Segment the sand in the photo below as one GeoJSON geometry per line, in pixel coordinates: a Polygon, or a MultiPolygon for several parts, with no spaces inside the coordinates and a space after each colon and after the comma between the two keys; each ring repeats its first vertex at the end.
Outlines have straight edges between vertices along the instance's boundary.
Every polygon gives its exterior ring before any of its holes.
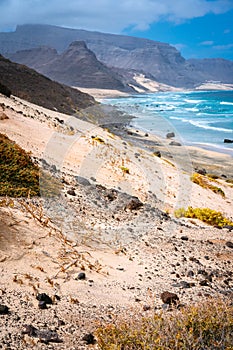
{"type": "Polygon", "coordinates": [[[228,178],[232,176],[232,158],[228,155],[192,148],[169,146],[169,140],[163,140],[132,128],[126,128],[119,124],[105,129],[87,122],[38,107],[17,98],[7,98],[0,96],[0,103],[8,119],[0,120],[0,130],[35,157],[41,165],[41,157],[48,162],[47,168],[62,184],[61,194],[52,200],[44,197],[26,201],[18,200],[1,202],[0,211],[0,268],[1,274],[0,303],[8,305],[11,315],[0,316],[0,342],[6,349],[9,343],[12,348],[22,349],[35,347],[41,349],[49,348],[38,339],[22,334],[25,324],[30,324],[39,329],[56,331],[63,342],[48,347],[52,349],[89,349],[82,338],[86,333],[94,332],[98,323],[108,322],[118,315],[149,315],[162,309],[161,293],[167,289],[178,294],[182,303],[188,304],[194,301],[205,300],[209,296],[228,295],[232,289],[232,281],[224,282],[232,272],[233,250],[225,244],[232,239],[232,231],[226,228],[221,230],[191,219],[175,219],[173,215],[175,209],[191,205],[195,207],[208,207],[220,211],[233,220],[233,187],[222,178],[210,183],[223,188],[226,198],[190,182],[190,176],[195,167],[205,168],[210,172],[223,172],[228,178]],[[53,297],[54,303],[45,310],[39,310],[36,295],[43,292],[53,297]],[[197,272],[201,269],[214,276],[204,286],[199,283],[206,278],[197,272]],[[135,195],[144,204],[134,209],[129,209],[133,199],[135,195]],[[81,271],[86,273],[85,280],[78,280],[77,276],[81,271]],[[161,158],[152,154],[159,149],[161,158]],[[184,282],[191,283],[190,287],[184,287],[184,282]],[[148,311],[143,311],[145,305],[149,306],[148,311]],[[60,123],[56,118],[65,122],[60,123]]]}

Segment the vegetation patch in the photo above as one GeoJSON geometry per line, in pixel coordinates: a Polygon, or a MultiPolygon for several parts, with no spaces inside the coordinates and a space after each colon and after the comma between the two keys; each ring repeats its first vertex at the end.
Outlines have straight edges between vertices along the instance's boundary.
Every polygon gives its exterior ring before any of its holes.
{"type": "Polygon", "coordinates": [[[12,141],[6,136],[0,133],[0,196],[19,197],[31,196],[35,196],[39,195],[40,191],[39,186],[39,170],[38,166],[34,164],[29,154],[12,141]]]}
{"type": "Polygon", "coordinates": [[[102,144],[106,143],[105,142],[101,137],[97,136],[96,137],[92,136],[92,140],[98,142],[102,144]]]}
{"type": "Polygon", "coordinates": [[[196,173],[194,173],[191,177],[191,181],[195,183],[204,188],[209,189],[215,193],[219,194],[224,198],[225,198],[225,194],[223,190],[219,187],[215,186],[208,182],[208,179],[204,176],[200,174],[196,173]]]}
{"type": "Polygon", "coordinates": [[[128,168],[124,166],[120,166],[120,168],[124,174],[130,174],[129,168],[128,168]]]}
{"type": "Polygon", "coordinates": [[[209,208],[192,208],[191,206],[186,210],[183,208],[176,210],[174,214],[178,218],[182,217],[198,219],[208,224],[213,226],[222,227],[226,225],[233,225],[233,222],[225,217],[224,217],[222,213],[211,209],[209,208]]]}
{"type": "Polygon", "coordinates": [[[231,303],[220,301],[222,300],[211,300],[206,302],[188,306],[179,311],[175,310],[170,313],[163,312],[147,318],[138,318],[137,315],[129,320],[117,320],[107,325],[99,327],[96,332],[97,341],[100,349],[105,350],[163,350],[199,350],[203,349],[208,350],[218,350],[222,349],[229,350],[233,350],[233,307],[231,303]]]}

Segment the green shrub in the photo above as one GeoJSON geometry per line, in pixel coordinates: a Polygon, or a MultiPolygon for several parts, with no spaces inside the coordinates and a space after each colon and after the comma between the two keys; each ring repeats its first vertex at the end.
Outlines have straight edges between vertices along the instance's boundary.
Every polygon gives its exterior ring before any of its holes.
{"type": "Polygon", "coordinates": [[[198,219],[210,225],[215,226],[221,227],[227,225],[233,225],[232,221],[224,217],[222,213],[211,209],[209,208],[193,208],[190,206],[186,211],[183,207],[175,211],[175,216],[179,218],[180,217],[193,218],[198,219]]]}
{"type": "Polygon", "coordinates": [[[97,341],[98,345],[101,350],[205,350],[233,350],[233,308],[232,304],[218,300],[211,300],[194,305],[191,305],[181,309],[180,311],[174,310],[170,313],[162,312],[153,316],[145,318],[140,318],[136,315],[129,320],[117,320],[113,323],[98,328],[96,332],[97,341]]]}
{"type": "Polygon", "coordinates": [[[209,183],[206,177],[200,174],[196,173],[194,173],[191,177],[191,181],[195,183],[204,188],[209,189],[215,193],[219,194],[223,197],[225,198],[225,194],[223,190],[219,187],[213,185],[209,183]]]}
{"type": "Polygon", "coordinates": [[[39,170],[38,166],[34,164],[29,154],[17,145],[6,136],[0,133],[0,196],[19,197],[29,196],[27,195],[34,196],[39,195],[39,170]]]}

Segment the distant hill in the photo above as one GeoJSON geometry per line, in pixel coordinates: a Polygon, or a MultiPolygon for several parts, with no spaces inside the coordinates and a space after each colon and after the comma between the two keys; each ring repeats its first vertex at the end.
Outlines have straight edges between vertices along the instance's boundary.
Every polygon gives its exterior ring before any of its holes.
{"type": "Polygon", "coordinates": [[[185,60],[177,49],[169,44],[141,38],[119,35],[108,34],[83,30],[64,28],[46,25],[23,25],[17,27],[16,31],[11,33],[0,33],[0,52],[8,56],[20,50],[27,50],[43,46],[47,46],[57,50],[60,54],[64,52],[71,43],[75,41],[85,41],[88,48],[95,53],[97,59],[106,65],[111,68],[123,69],[122,74],[133,70],[137,72],[143,72],[148,76],[152,77],[155,81],[177,87],[186,88],[192,88],[199,85],[207,80],[219,80],[223,83],[233,83],[233,74],[232,61],[225,61],[229,63],[223,65],[221,60],[209,61],[211,67],[215,66],[214,70],[207,71],[205,65],[199,60],[185,60]]]}
{"type": "Polygon", "coordinates": [[[76,86],[90,88],[115,89],[124,91],[128,89],[120,80],[116,73],[99,61],[97,59],[94,53],[86,47],[85,41],[75,41],[69,45],[68,49],[60,54],[53,48],[43,47],[27,50],[19,51],[13,54],[9,55],[9,58],[15,62],[22,63],[32,68],[58,82],[67,84],[71,86],[76,86]]]}
{"type": "Polygon", "coordinates": [[[73,114],[79,110],[93,105],[96,103],[93,97],[78,90],[55,82],[31,69],[21,64],[14,63],[0,55],[0,83],[10,89],[12,94],[28,101],[46,108],[68,114],[73,114]]]}

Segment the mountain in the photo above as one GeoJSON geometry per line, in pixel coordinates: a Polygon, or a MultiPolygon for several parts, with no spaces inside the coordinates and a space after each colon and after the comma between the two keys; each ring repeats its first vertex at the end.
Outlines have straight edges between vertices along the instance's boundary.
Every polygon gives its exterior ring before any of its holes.
{"type": "Polygon", "coordinates": [[[197,61],[185,60],[176,48],[168,44],[146,39],[127,36],[101,33],[75,29],[64,28],[46,25],[23,25],[17,27],[15,32],[9,33],[0,33],[0,52],[8,56],[13,53],[20,50],[26,50],[43,46],[47,46],[56,49],[61,55],[73,41],[85,41],[88,48],[95,53],[97,59],[109,67],[112,67],[125,70],[133,70],[142,72],[153,77],[156,81],[173,86],[185,88],[192,88],[210,79],[210,75],[212,80],[220,80],[224,83],[231,81],[233,83],[233,74],[231,61],[224,67],[221,63],[219,69],[217,64],[214,73],[209,74],[201,63],[199,66],[197,61]]]}
{"type": "Polygon", "coordinates": [[[49,109],[68,114],[73,114],[78,110],[92,106],[96,103],[93,97],[78,90],[55,82],[31,69],[21,64],[14,63],[0,55],[0,83],[8,88],[11,92],[14,95],[24,99],[30,102],[44,107],[49,109]]]}
{"type": "Polygon", "coordinates": [[[17,52],[8,56],[10,59],[18,63],[22,63],[32,68],[54,80],[72,86],[77,86],[89,88],[103,88],[110,89],[127,90],[127,89],[114,72],[98,60],[93,52],[89,49],[87,47],[84,41],[75,41],[69,45],[68,49],[60,54],[54,49],[46,47],[42,47],[38,48],[20,51],[17,52]]]}

